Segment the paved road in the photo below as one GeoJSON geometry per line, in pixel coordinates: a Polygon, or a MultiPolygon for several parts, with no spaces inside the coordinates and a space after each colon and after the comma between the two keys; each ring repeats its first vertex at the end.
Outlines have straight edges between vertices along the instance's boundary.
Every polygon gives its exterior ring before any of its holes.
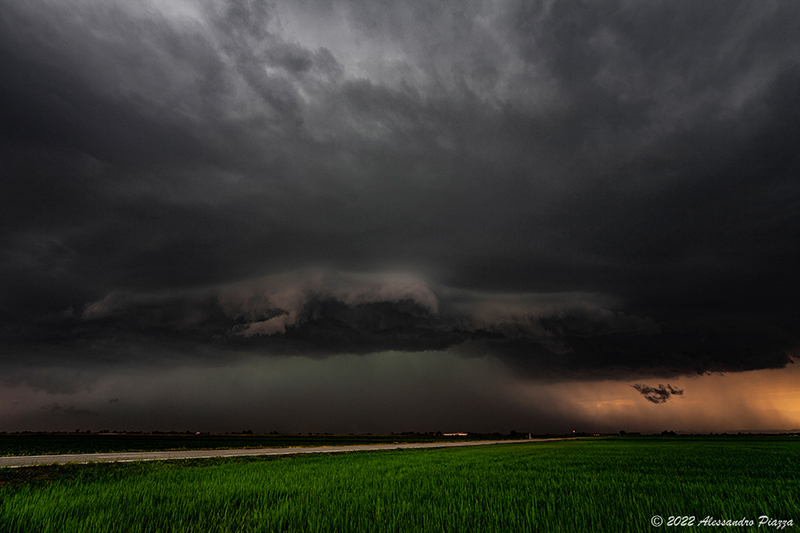
{"type": "Polygon", "coordinates": [[[456,447],[516,443],[526,443],[568,439],[528,439],[524,440],[501,440],[450,442],[396,444],[361,445],[316,447],[274,448],[205,450],[97,453],[91,454],[72,454],[0,457],[0,468],[73,463],[106,462],[125,462],[159,460],[252,456],[306,454],[317,453],[336,453],[358,451],[456,447]]]}

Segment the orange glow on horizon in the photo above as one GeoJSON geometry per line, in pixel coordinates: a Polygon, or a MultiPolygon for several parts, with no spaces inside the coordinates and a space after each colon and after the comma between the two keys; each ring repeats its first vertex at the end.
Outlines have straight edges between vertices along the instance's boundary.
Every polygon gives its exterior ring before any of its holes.
{"type": "Polygon", "coordinates": [[[762,370],[740,373],[716,374],[691,377],[642,379],[630,382],[611,381],[559,383],[538,386],[520,382],[514,392],[526,401],[540,402],[543,397],[552,396],[554,408],[566,416],[582,418],[587,431],[625,431],[659,432],[665,430],[684,432],[724,432],[794,430],[800,427],[800,365],[791,365],[784,369],[762,370]],[[672,396],[666,403],[656,404],[648,401],[633,387],[633,383],[645,383],[649,385],[669,384],[684,391],[683,395],[672,396]]]}

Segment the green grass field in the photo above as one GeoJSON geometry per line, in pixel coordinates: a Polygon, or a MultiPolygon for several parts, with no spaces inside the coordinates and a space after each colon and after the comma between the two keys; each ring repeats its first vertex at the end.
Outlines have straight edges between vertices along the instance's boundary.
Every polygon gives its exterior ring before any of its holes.
{"type": "Polygon", "coordinates": [[[759,516],[798,522],[800,514],[800,441],[792,437],[682,438],[617,438],[427,450],[411,450],[286,457],[85,465],[0,470],[0,531],[82,532],[107,531],[146,532],[199,531],[337,531],[345,532],[406,531],[560,531],[769,531],[777,528],[757,525],[759,516]],[[695,516],[695,527],[652,527],[652,516],[695,516]],[[696,524],[707,516],[735,520],[746,518],[756,521],[753,527],[715,527],[696,524]]]}

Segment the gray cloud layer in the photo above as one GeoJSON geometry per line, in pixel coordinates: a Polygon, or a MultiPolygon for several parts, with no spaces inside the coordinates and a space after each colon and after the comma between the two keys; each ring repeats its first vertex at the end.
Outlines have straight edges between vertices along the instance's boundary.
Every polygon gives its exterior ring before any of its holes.
{"type": "Polygon", "coordinates": [[[493,354],[528,376],[679,374],[786,366],[800,336],[798,297],[800,95],[800,9],[786,1],[712,5],[694,2],[439,2],[435,6],[410,2],[142,2],[8,0],[0,8],[0,276],[0,341],[10,365],[51,357],[127,360],[143,346],[177,346],[185,354],[257,348],[265,353],[315,354],[439,350],[493,354]],[[333,272],[322,282],[307,272],[333,272]],[[392,278],[378,272],[407,272],[392,278]]]}
{"type": "MultiPolygon", "coordinates": [[[[198,364],[234,364],[242,357],[299,355],[320,358],[340,354],[446,351],[464,357],[495,357],[518,376],[547,381],[614,379],[631,379],[645,375],[672,376],[777,368],[788,365],[795,340],[782,330],[762,321],[728,318],[659,321],[602,307],[614,302],[607,296],[586,293],[524,294],[491,293],[433,286],[408,274],[349,274],[323,269],[312,269],[201,289],[154,293],[115,292],[76,311],[53,317],[37,327],[30,327],[17,337],[6,360],[31,366],[64,365],[63,357],[82,359],[92,365],[159,365],[188,357],[198,364]]],[[[5,381],[56,391],[70,390],[69,379],[42,378],[40,373],[29,374],[18,366],[8,372],[5,381]]]]}

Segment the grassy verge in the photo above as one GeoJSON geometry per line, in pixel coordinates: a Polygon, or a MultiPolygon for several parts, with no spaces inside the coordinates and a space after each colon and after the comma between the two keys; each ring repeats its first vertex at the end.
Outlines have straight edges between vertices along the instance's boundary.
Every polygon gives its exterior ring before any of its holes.
{"type": "Polygon", "coordinates": [[[717,519],[755,519],[764,515],[797,523],[800,518],[800,444],[791,438],[679,439],[604,439],[467,448],[356,453],[299,457],[207,460],[17,469],[28,474],[7,474],[0,490],[0,531],[128,531],[132,532],[179,531],[564,531],[766,531],[771,527],[652,527],[652,516],[695,516],[697,522],[710,515],[717,519]]]}

